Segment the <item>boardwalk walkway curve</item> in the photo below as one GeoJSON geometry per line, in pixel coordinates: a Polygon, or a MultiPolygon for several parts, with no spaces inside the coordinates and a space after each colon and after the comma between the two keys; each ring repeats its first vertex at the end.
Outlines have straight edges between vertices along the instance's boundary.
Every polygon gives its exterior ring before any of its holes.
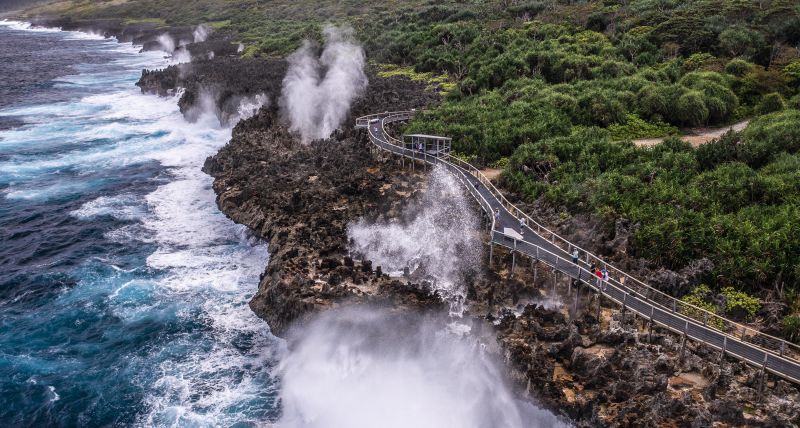
{"type": "Polygon", "coordinates": [[[669,296],[610,264],[590,252],[579,247],[543,226],[514,205],[474,166],[448,154],[437,156],[405,148],[403,142],[389,135],[384,127],[387,123],[410,120],[416,112],[412,110],[368,115],[356,119],[356,128],[366,129],[370,140],[376,147],[410,160],[414,164],[418,162],[443,166],[464,184],[491,221],[491,244],[501,246],[545,264],[577,281],[622,306],[623,311],[627,309],[649,320],[650,329],[654,324],[664,327],[688,339],[706,344],[721,351],[720,358],[727,354],[792,382],[800,384],[800,347],[782,339],[765,334],[669,296]],[[608,268],[610,279],[604,288],[599,287],[598,280],[588,269],[591,263],[608,268]],[[518,233],[521,218],[525,219],[526,224],[522,237],[518,233]],[[576,250],[583,256],[574,264],[571,253],[576,250]],[[499,221],[494,220],[494,211],[500,209],[499,221]]]}

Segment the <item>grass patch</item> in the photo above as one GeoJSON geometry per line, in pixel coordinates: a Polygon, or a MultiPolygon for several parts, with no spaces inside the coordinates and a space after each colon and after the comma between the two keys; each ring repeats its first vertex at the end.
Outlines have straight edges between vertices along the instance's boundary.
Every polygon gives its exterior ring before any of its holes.
{"type": "Polygon", "coordinates": [[[127,25],[140,24],[152,24],[159,27],[166,26],[165,20],[161,18],[133,18],[127,19],[123,22],[127,25]]]}
{"type": "Polygon", "coordinates": [[[611,138],[616,141],[627,141],[637,139],[662,137],[679,134],[679,128],[660,121],[654,122],[650,122],[646,121],[634,114],[626,114],[627,121],[623,124],[612,123],[608,128],[611,134],[611,138]]]}
{"type": "Polygon", "coordinates": [[[438,91],[444,94],[451,92],[456,88],[456,84],[448,74],[435,74],[431,72],[418,72],[411,66],[403,66],[391,64],[374,64],[378,70],[378,76],[385,78],[398,77],[404,77],[414,81],[419,81],[427,83],[426,90],[433,91],[438,91]]]}

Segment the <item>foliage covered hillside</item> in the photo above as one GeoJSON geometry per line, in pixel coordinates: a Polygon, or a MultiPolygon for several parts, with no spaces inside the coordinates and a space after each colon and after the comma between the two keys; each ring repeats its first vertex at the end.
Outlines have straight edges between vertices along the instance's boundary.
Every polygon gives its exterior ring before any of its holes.
{"type": "MultiPolygon", "coordinates": [[[[626,2],[589,2],[573,6],[529,8],[531,19],[496,28],[475,22],[448,23],[414,31],[399,39],[410,40],[405,58],[390,41],[381,51],[391,61],[412,61],[418,70],[447,73],[459,82],[444,104],[419,117],[408,129],[452,136],[456,150],[480,163],[506,166],[503,184],[529,200],[541,199],[567,216],[585,211],[611,227],[618,218],[633,224],[632,254],[677,270],[704,256],[712,260],[716,269],[706,281],[719,290],[731,286],[763,296],[774,290],[796,311],[800,305],[794,296],[800,282],[800,247],[796,241],[800,227],[800,102],[800,6],[796,2],[712,0],[674,1],[635,0],[626,2]],[[695,149],[675,137],[654,148],[638,148],[625,139],[669,135],[681,127],[721,125],[757,116],[741,134],[730,133],[721,140],[695,149]]],[[[797,335],[798,317],[789,315],[784,322],[787,334],[797,335]]]]}

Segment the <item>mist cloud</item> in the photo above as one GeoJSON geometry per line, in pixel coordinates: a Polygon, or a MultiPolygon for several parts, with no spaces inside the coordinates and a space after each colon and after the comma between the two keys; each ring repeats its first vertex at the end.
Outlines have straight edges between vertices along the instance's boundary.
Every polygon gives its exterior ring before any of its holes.
{"type": "Polygon", "coordinates": [[[283,81],[281,107],[284,115],[289,119],[291,131],[299,133],[304,143],[317,139],[327,139],[341,124],[348,115],[352,101],[365,90],[368,80],[364,71],[365,57],[363,49],[355,40],[352,29],[332,26],[326,26],[323,31],[325,41],[321,55],[317,57],[313,44],[309,40],[304,41],[302,46],[288,58],[289,68],[283,81]]]}
{"type": "Polygon", "coordinates": [[[161,46],[163,51],[171,54],[175,51],[176,47],[176,43],[172,36],[167,33],[164,33],[158,36],[157,40],[161,46]]]}
{"type": "Polygon", "coordinates": [[[200,24],[194,29],[193,34],[194,42],[197,43],[206,41],[210,33],[211,28],[204,24],[200,24]]]}
{"type": "Polygon", "coordinates": [[[292,333],[290,350],[280,363],[282,416],[277,426],[281,428],[367,428],[448,427],[471,428],[561,427],[566,426],[548,412],[516,399],[506,383],[501,369],[487,349],[497,349],[493,343],[485,344],[472,335],[457,335],[451,332],[470,328],[463,325],[447,327],[443,319],[404,313],[397,314],[382,310],[351,307],[329,311],[320,315],[305,327],[292,333]]]}
{"type": "Polygon", "coordinates": [[[363,220],[348,227],[348,236],[352,242],[351,251],[361,255],[388,272],[402,271],[406,267],[416,274],[435,278],[434,287],[452,302],[457,301],[454,297],[465,297],[465,288],[462,281],[463,275],[474,270],[479,263],[482,252],[481,241],[477,234],[479,221],[469,203],[469,197],[465,192],[462,184],[441,166],[436,166],[429,177],[427,190],[424,197],[417,203],[406,208],[401,216],[404,220],[370,223],[363,220]]]}

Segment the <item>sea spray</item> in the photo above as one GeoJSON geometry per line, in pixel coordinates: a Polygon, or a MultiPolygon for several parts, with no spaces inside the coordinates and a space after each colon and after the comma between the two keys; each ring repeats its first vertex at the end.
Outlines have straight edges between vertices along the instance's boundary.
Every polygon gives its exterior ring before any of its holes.
{"type": "Polygon", "coordinates": [[[263,107],[269,105],[269,98],[264,93],[258,94],[251,97],[246,97],[241,100],[238,107],[237,112],[240,119],[246,119],[253,116],[263,107]]]}
{"type": "Polygon", "coordinates": [[[282,416],[277,426],[283,428],[315,427],[388,428],[492,427],[497,428],[536,427],[557,427],[565,425],[548,412],[516,399],[504,379],[503,372],[495,360],[497,348],[491,338],[448,333],[447,319],[413,313],[395,313],[383,309],[350,307],[326,312],[291,334],[289,351],[278,367],[282,382],[281,399],[283,406],[282,416]]]}
{"type": "Polygon", "coordinates": [[[282,113],[289,119],[291,131],[299,133],[303,144],[316,139],[327,139],[341,124],[347,116],[353,100],[365,90],[368,82],[364,69],[365,55],[362,47],[356,42],[351,28],[330,26],[325,27],[323,33],[325,41],[321,56],[316,58],[314,45],[306,39],[300,48],[288,58],[289,68],[283,81],[281,103],[282,113]]]}
{"type": "Polygon", "coordinates": [[[210,35],[211,29],[208,25],[204,24],[199,24],[193,32],[194,43],[198,43],[206,41],[209,35],[210,35]]]}
{"type": "Polygon", "coordinates": [[[162,33],[164,34],[159,35],[157,39],[158,43],[160,44],[163,51],[167,53],[171,54],[175,51],[176,47],[175,41],[172,36],[167,33],[162,33]]]}
{"type": "Polygon", "coordinates": [[[199,118],[206,117],[214,117],[223,126],[233,126],[241,120],[247,119],[258,113],[262,106],[268,106],[270,102],[269,98],[266,94],[262,93],[247,96],[235,95],[228,98],[223,102],[220,108],[219,92],[217,90],[203,87],[199,89],[197,101],[184,114],[185,118],[192,123],[197,122],[199,118]]]}
{"type": "Polygon", "coordinates": [[[384,271],[398,272],[408,268],[416,277],[429,277],[437,290],[452,304],[454,312],[460,312],[459,304],[466,296],[463,278],[473,271],[479,263],[482,246],[478,236],[479,220],[474,213],[462,183],[441,166],[435,166],[430,176],[424,197],[405,208],[400,219],[372,223],[362,220],[348,227],[348,237],[352,243],[351,251],[382,267],[384,271]]]}

